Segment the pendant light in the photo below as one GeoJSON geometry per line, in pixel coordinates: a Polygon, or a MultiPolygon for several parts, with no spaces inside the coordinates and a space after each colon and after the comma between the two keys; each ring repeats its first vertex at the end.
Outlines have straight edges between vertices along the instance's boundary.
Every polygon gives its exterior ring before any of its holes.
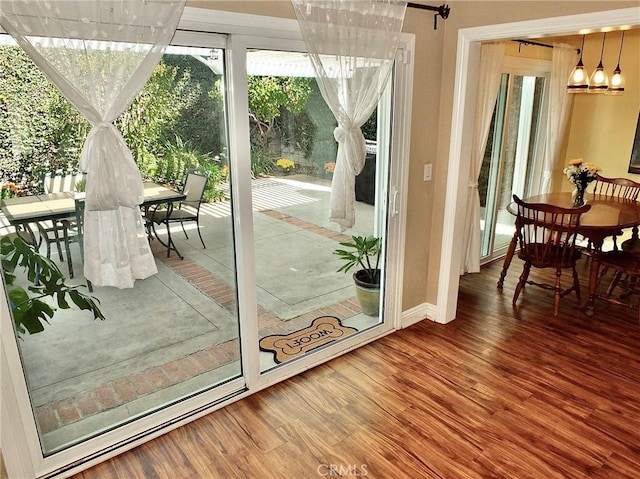
{"type": "Polygon", "coordinates": [[[620,44],[620,48],[618,60],[614,73],[611,79],[611,82],[607,91],[608,94],[621,94],[624,90],[625,82],[620,67],[620,62],[624,39],[625,30],[623,30],[620,44]]]}
{"type": "Polygon", "coordinates": [[[589,87],[588,85],[589,92],[604,92],[608,89],[609,85],[608,81],[608,77],[604,69],[602,60],[607,32],[604,32],[601,53],[600,61],[596,69],[592,74],[589,81],[589,87]]]}
{"type": "Polygon", "coordinates": [[[567,93],[576,93],[587,92],[589,85],[589,79],[584,67],[582,56],[584,49],[585,35],[583,35],[582,43],[582,47],[580,50],[580,57],[578,62],[576,66],[572,71],[569,77],[567,87],[567,93]]]}

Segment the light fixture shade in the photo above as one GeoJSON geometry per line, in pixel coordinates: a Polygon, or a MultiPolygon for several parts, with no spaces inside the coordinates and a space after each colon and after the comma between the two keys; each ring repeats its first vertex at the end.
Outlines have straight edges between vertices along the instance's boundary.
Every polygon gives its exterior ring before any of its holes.
{"type": "Polygon", "coordinates": [[[619,64],[615,69],[606,93],[611,94],[620,94],[624,92],[625,83],[624,76],[623,77],[619,64]]]}
{"type": "Polygon", "coordinates": [[[622,52],[625,30],[622,31],[618,61],[616,68],[614,71],[609,87],[607,91],[608,94],[619,94],[624,93],[625,81],[620,68],[620,61],[622,52]]]}
{"type": "Polygon", "coordinates": [[[589,85],[589,78],[583,64],[581,57],[578,63],[571,73],[568,80],[567,89],[568,93],[574,93],[587,92],[589,85]]]}
{"type": "Polygon", "coordinates": [[[607,90],[609,86],[608,76],[603,66],[602,62],[600,62],[592,74],[589,81],[589,88],[588,86],[590,92],[603,92],[607,90]]]}
{"type": "Polygon", "coordinates": [[[582,44],[580,51],[580,58],[576,66],[572,71],[567,82],[567,93],[583,93],[588,91],[589,83],[589,77],[584,67],[582,56],[583,50],[584,52],[585,35],[583,35],[582,44]]]}
{"type": "Polygon", "coordinates": [[[601,52],[600,61],[598,65],[592,74],[589,81],[589,92],[593,92],[596,93],[600,92],[604,92],[609,88],[608,75],[604,69],[602,61],[606,38],[607,33],[604,32],[601,52]]]}

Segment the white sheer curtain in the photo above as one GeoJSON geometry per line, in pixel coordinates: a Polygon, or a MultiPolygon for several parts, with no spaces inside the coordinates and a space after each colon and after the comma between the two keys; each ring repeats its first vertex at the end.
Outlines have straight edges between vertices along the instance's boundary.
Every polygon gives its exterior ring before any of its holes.
{"type": "Polygon", "coordinates": [[[143,279],[157,272],[155,262],[146,239],[139,206],[143,198],[143,188],[140,174],[131,153],[113,122],[128,106],[147,81],[172,37],[184,7],[184,0],[158,1],[128,0],[63,0],[57,1],[35,0],[2,0],[2,25],[71,103],[91,122],[92,127],[81,153],[80,168],[87,173],[84,241],[85,245],[84,274],[94,285],[132,287],[135,279],[143,279]]]}
{"type": "Polygon", "coordinates": [[[464,241],[465,248],[461,274],[480,272],[480,242],[481,238],[480,221],[480,200],[478,186],[478,180],[486,147],[492,118],[500,86],[505,53],[505,43],[482,43],[481,50],[474,127],[465,222],[464,241]]]}
{"type": "Polygon", "coordinates": [[[366,154],[365,141],[361,129],[375,108],[391,74],[399,42],[407,2],[398,2],[391,0],[292,0],[305,43],[313,65],[321,94],[339,123],[333,134],[338,144],[338,149],[332,185],[330,219],[339,224],[342,230],[350,228],[355,224],[355,177],[363,170],[366,154]]]}
{"type": "Polygon", "coordinates": [[[548,193],[551,188],[551,179],[554,168],[558,163],[563,163],[564,159],[559,157],[559,154],[568,122],[572,95],[566,92],[567,81],[576,62],[576,52],[575,47],[569,45],[555,44],[553,49],[552,60],[552,66],[549,86],[550,90],[545,149],[541,189],[540,193],[548,193]]]}

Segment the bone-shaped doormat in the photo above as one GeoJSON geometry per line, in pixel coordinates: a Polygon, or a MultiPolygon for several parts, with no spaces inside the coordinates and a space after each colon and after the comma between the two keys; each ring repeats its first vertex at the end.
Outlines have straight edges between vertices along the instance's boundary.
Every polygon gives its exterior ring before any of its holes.
{"type": "Polygon", "coordinates": [[[260,340],[259,344],[261,351],[274,352],[274,361],[279,364],[292,359],[296,357],[333,341],[350,335],[358,331],[354,328],[343,326],[338,318],[331,316],[322,316],[313,320],[310,326],[293,332],[286,335],[270,335],[265,337],[260,340]]]}

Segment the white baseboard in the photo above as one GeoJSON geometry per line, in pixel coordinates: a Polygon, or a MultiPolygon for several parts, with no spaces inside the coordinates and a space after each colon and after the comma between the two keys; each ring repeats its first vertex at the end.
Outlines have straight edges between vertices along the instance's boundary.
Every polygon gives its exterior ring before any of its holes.
{"type": "Polygon", "coordinates": [[[432,321],[437,322],[437,309],[435,305],[428,303],[424,303],[402,312],[402,328],[405,328],[411,325],[421,321],[425,319],[432,321]]]}

